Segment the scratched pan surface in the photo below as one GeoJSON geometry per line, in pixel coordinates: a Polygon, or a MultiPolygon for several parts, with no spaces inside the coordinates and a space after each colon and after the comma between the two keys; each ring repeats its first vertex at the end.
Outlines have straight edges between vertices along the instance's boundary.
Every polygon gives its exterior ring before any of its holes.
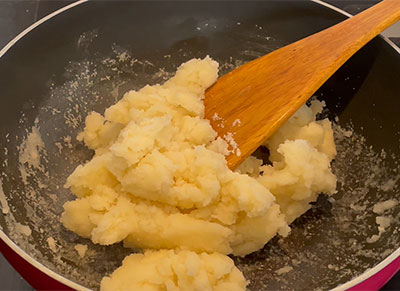
{"type": "MultiPolygon", "coordinates": [[[[102,111],[129,89],[137,89],[148,83],[159,83],[169,77],[179,64],[191,58],[209,55],[221,63],[221,73],[225,73],[237,66],[310,34],[314,33],[345,19],[343,15],[319,4],[307,1],[207,2],[173,2],[100,1],[80,4],[50,19],[28,33],[0,58],[0,154],[2,187],[10,209],[8,214],[0,214],[1,235],[8,238],[35,260],[70,281],[89,288],[98,288],[101,277],[113,271],[130,251],[119,245],[108,247],[97,246],[65,230],[58,221],[63,202],[72,199],[72,194],[62,187],[66,178],[77,165],[90,158],[92,153],[74,138],[83,127],[83,118],[92,110],[102,111]],[[26,138],[33,128],[38,129],[44,142],[39,166],[25,164],[21,156],[26,138]],[[87,244],[89,249],[84,258],[79,258],[73,247],[78,243],[87,244]],[[49,249],[47,241],[50,237],[56,241],[56,252],[49,249]],[[23,235],[31,230],[30,236],[23,235]]],[[[235,258],[236,263],[250,281],[249,290],[328,289],[338,286],[374,267],[399,248],[399,206],[378,215],[372,211],[374,203],[392,199],[400,200],[399,162],[400,102],[398,95],[400,88],[400,54],[382,38],[377,38],[355,56],[316,93],[317,99],[326,100],[328,109],[324,114],[336,120],[335,131],[339,153],[332,167],[338,177],[338,193],[332,198],[321,197],[311,210],[293,224],[292,233],[285,239],[275,238],[261,250],[244,258],[235,258]],[[378,236],[377,215],[388,217],[392,223],[378,236]]]]}

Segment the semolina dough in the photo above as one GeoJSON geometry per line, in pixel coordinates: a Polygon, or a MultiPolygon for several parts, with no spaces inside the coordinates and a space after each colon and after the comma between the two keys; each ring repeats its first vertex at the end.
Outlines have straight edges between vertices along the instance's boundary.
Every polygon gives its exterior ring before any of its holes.
{"type": "Polygon", "coordinates": [[[242,256],[258,250],[278,233],[284,236],[288,234],[290,223],[310,208],[310,202],[315,202],[319,193],[333,194],[336,188],[336,179],[331,171],[330,164],[336,153],[331,124],[327,119],[316,122],[315,116],[322,110],[324,103],[315,100],[310,107],[304,106],[276,133],[265,144],[270,150],[270,165],[263,165],[261,160],[251,156],[234,172],[227,167],[225,155],[229,153],[227,142],[217,137],[208,120],[204,119],[204,91],[216,81],[218,74],[218,63],[207,57],[203,59],[193,59],[181,65],[175,76],[162,85],[146,86],[138,91],[130,91],[118,102],[105,110],[104,116],[94,112],[87,116],[84,131],[77,137],[96,153],[87,164],[78,166],[68,179],[66,185],[77,196],[76,200],[65,203],[61,220],[65,227],[83,237],[91,239],[96,244],[109,245],[123,241],[125,247],[148,249],[144,255],[133,255],[125,259],[123,265],[109,278],[104,279],[102,285],[104,290],[119,290],[136,289],[129,286],[144,286],[150,290],[159,290],[163,286],[172,286],[170,290],[197,290],[196,284],[205,284],[203,290],[223,290],[219,286],[230,286],[228,290],[245,290],[245,285],[228,257],[224,256],[230,254],[242,256]],[[206,280],[199,283],[185,271],[175,274],[157,275],[158,263],[180,267],[187,258],[197,262],[198,270],[206,280]],[[225,266],[224,280],[214,277],[210,257],[225,266]],[[147,267],[143,271],[143,278],[132,278],[128,274],[143,265],[147,267]],[[178,285],[182,282],[195,285],[178,285]]]}
{"type": "Polygon", "coordinates": [[[190,251],[158,250],[160,251],[147,251],[143,254],[133,254],[125,258],[121,267],[114,271],[110,277],[104,277],[101,283],[101,291],[129,290],[165,290],[176,291],[180,290],[203,291],[211,290],[220,291],[236,291],[245,290],[246,285],[246,281],[242,274],[235,266],[233,261],[227,256],[217,253],[208,254],[206,253],[197,253],[190,251]]]}

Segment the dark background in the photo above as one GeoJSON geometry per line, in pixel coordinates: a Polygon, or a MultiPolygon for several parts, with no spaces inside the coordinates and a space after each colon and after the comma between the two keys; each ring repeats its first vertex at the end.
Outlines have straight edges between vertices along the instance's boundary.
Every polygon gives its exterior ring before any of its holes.
{"type": "MultiPolygon", "coordinates": [[[[50,13],[75,1],[67,0],[0,0],[0,48],[7,44],[14,37],[30,25],[50,13]]],[[[0,253],[0,290],[33,290],[31,286],[18,275],[0,253]]],[[[365,9],[378,2],[377,0],[327,0],[327,2],[352,14],[356,14],[365,9]]],[[[381,290],[400,290],[400,271],[391,281],[384,286],[381,290]]],[[[391,29],[387,35],[400,47],[400,26],[398,25],[398,29],[391,29]]],[[[304,1],[302,0],[292,0],[295,1],[304,1]]],[[[111,0],[102,0],[105,1],[113,1],[111,0]]]]}

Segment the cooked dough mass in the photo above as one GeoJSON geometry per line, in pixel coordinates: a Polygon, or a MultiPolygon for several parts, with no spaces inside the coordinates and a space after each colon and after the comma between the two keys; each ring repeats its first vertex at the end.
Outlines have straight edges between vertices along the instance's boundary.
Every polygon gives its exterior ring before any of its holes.
{"type": "Polygon", "coordinates": [[[336,153],[331,124],[327,119],[316,121],[316,115],[323,110],[323,102],[313,101],[310,107],[304,106],[276,133],[264,144],[269,150],[271,164],[263,165],[261,160],[251,156],[235,172],[228,169],[225,158],[231,149],[225,141],[219,138],[204,116],[204,91],[217,80],[218,72],[218,63],[207,57],[203,59],[193,59],[180,66],[175,76],[162,85],[146,86],[138,91],[130,91],[118,102],[105,110],[104,115],[94,112],[87,117],[84,131],[77,137],[96,153],[89,162],[76,168],[65,184],[77,196],[76,200],[65,203],[61,220],[65,227],[97,244],[109,245],[123,241],[126,247],[148,249],[144,255],[133,255],[125,259],[122,267],[109,278],[104,279],[102,285],[105,290],[125,290],[130,286],[145,286],[151,290],[157,290],[159,285],[197,290],[197,286],[207,286],[200,290],[216,290],[225,284],[236,284],[238,290],[243,290],[246,284],[228,257],[222,256],[229,254],[243,256],[261,248],[278,233],[284,236],[290,231],[288,224],[308,210],[320,192],[331,194],[335,192],[336,179],[330,168],[330,163],[336,153]],[[135,272],[143,263],[143,278],[133,278],[128,275],[130,271],[135,272]],[[211,264],[223,265],[222,277],[213,271],[217,266],[211,264]],[[159,264],[171,271],[160,276],[159,264]],[[186,264],[196,264],[196,271],[186,264]],[[194,274],[201,274],[205,279],[199,279],[194,274]]]}

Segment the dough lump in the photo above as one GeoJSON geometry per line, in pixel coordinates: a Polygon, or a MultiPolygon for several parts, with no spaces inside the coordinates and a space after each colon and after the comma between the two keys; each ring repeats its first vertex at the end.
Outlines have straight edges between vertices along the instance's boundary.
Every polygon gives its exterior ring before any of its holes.
{"type": "Polygon", "coordinates": [[[236,291],[245,290],[246,285],[246,281],[241,272],[234,266],[234,262],[227,256],[217,253],[208,254],[206,253],[197,253],[189,251],[160,250],[158,251],[147,251],[143,254],[133,254],[125,258],[121,267],[114,271],[110,277],[103,278],[101,285],[101,291],[132,290],[139,290],[143,291],[158,290],[163,290],[176,291],[180,290],[203,291],[213,290],[218,291],[236,291]]]}

